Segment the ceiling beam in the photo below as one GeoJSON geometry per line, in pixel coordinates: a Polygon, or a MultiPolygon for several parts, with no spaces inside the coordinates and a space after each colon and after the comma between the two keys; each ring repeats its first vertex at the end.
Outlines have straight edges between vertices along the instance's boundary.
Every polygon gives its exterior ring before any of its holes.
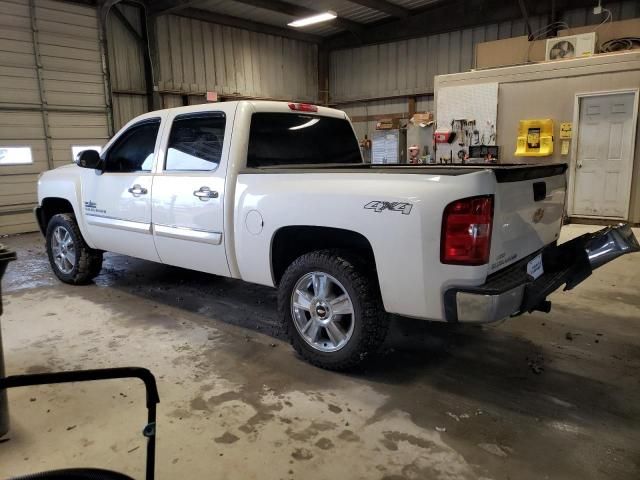
{"type": "MultiPolygon", "coordinates": [[[[255,7],[280,13],[294,18],[301,18],[323,13],[323,11],[313,9],[279,0],[233,0],[239,3],[250,5],[255,7]]],[[[361,34],[364,29],[363,24],[339,17],[331,21],[332,24],[356,34],[361,34]]]]}
{"type": "Polygon", "coordinates": [[[400,6],[394,3],[392,3],[386,0],[347,0],[351,3],[354,3],[368,8],[374,10],[385,13],[393,17],[400,18],[407,18],[411,13],[409,9],[400,6]]]}
{"type": "MultiPolygon", "coordinates": [[[[451,0],[446,2],[436,4],[430,7],[401,20],[387,21],[378,22],[364,30],[357,40],[352,35],[338,34],[328,38],[324,43],[325,47],[331,50],[356,47],[363,45],[383,43],[437,34],[522,18],[522,13],[517,2],[504,2],[504,0],[451,0]]],[[[593,0],[555,0],[555,7],[561,11],[592,6],[593,0]]],[[[529,4],[528,12],[530,16],[550,14],[551,5],[548,1],[529,4]]]]}
{"type": "Polygon", "coordinates": [[[279,27],[232,16],[215,13],[210,11],[192,8],[185,8],[187,9],[175,11],[175,15],[191,18],[203,21],[247,30],[265,34],[284,37],[312,43],[321,43],[323,38],[319,36],[301,32],[286,28],[279,27]]]}
{"type": "Polygon", "coordinates": [[[137,30],[131,23],[127,17],[125,16],[117,5],[114,5],[110,10],[121,23],[131,34],[139,44],[143,44],[144,40],[141,34],[137,30]]]}
{"type": "Polygon", "coordinates": [[[200,4],[204,4],[205,0],[156,0],[149,3],[151,15],[161,15],[174,13],[180,10],[183,10],[187,8],[196,7],[200,4]]]}

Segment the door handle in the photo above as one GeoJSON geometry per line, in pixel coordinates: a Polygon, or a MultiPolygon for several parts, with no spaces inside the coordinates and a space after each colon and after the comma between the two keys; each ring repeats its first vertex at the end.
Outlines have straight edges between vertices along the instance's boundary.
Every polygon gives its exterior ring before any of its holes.
{"type": "Polygon", "coordinates": [[[134,184],[130,189],[129,187],[128,192],[132,194],[134,197],[138,197],[138,196],[147,194],[148,192],[147,188],[142,187],[138,184],[134,184]]]}
{"type": "Polygon", "coordinates": [[[582,162],[578,162],[577,164],[577,168],[580,169],[581,169],[583,165],[582,162]]]}
{"type": "Polygon", "coordinates": [[[200,189],[193,192],[193,195],[197,197],[202,201],[207,201],[212,198],[218,198],[218,192],[216,191],[212,191],[209,187],[205,186],[204,186],[200,188],[200,189]]]}

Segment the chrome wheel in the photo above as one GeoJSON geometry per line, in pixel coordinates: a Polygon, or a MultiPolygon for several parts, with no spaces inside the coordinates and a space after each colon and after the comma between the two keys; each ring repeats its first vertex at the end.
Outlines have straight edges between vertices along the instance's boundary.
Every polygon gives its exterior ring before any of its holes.
{"type": "Polygon", "coordinates": [[[53,259],[56,266],[62,273],[69,274],[73,271],[76,261],[76,252],[73,238],[67,228],[63,226],[58,226],[53,230],[53,234],[51,240],[51,247],[53,254],[53,259]]]}
{"type": "Polygon", "coordinates": [[[344,347],[352,336],[354,328],[354,313],[353,304],[346,290],[340,282],[331,275],[321,272],[310,272],[301,277],[294,287],[291,299],[291,312],[295,327],[305,342],[315,349],[322,352],[334,352],[344,347]]]}

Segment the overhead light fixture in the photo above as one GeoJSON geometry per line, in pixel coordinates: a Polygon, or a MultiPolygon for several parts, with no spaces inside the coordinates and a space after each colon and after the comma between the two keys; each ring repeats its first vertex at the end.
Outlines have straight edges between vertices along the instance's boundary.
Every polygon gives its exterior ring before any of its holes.
{"type": "Polygon", "coordinates": [[[328,12],[321,13],[307,17],[288,23],[288,26],[298,28],[335,19],[337,17],[337,13],[333,11],[326,11],[328,12]]]}

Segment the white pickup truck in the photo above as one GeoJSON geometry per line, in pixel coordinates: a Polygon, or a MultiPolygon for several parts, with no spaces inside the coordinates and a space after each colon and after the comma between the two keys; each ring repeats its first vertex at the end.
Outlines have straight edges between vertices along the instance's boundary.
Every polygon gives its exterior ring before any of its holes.
{"type": "Polygon", "coordinates": [[[75,163],[46,172],[39,178],[36,217],[45,236],[51,267],[61,281],[73,284],[87,283],[100,272],[104,250],[279,288],[279,307],[294,347],[308,361],[329,369],[349,369],[375,351],[385,337],[389,312],[413,318],[452,322],[490,322],[526,312],[550,309],[546,296],[564,284],[570,289],[590,274],[592,269],[620,254],[639,249],[629,226],[611,228],[557,247],[565,200],[565,165],[436,166],[372,165],[363,163],[356,136],[345,112],[307,104],[260,101],[240,101],[169,109],[147,113],[132,120],[106,144],[101,154],[91,150],[81,151],[75,163]]]}

